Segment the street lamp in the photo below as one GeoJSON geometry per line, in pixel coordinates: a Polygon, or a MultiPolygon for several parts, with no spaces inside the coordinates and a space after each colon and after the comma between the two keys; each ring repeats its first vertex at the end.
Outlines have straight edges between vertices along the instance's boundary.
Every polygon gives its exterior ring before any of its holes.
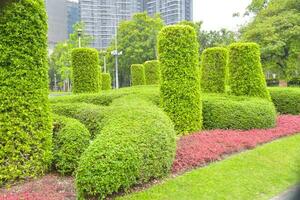
{"type": "Polygon", "coordinates": [[[78,37],[78,47],[81,48],[81,39],[82,33],[82,29],[78,29],[77,31],[78,37]]]}
{"type": "Polygon", "coordinates": [[[119,83],[118,72],[118,56],[121,56],[122,55],[122,51],[118,52],[117,48],[116,50],[115,50],[111,52],[111,55],[115,56],[115,82],[116,80],[115,85],[116,89],[120,88],[119,87],[119,83]]]}

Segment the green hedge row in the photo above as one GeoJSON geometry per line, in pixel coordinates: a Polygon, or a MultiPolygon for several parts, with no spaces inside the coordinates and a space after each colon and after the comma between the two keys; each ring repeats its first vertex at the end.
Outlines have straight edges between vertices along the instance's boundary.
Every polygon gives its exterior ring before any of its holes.
{"type": "Polygon", "coordinates": [[[231,90],[231,94],[239,96],[252,96],[265,98],[271,100],[270,95],[267,89],[265,77],[263,73],[262,66],[260,60],[260,48],[258,44],[254,43],[235,43],[230,45],[229,50],[229,61],[228,65],[229,69],[229,83],[231,90]]]}
{"type": "Polygon", "coordinates": [[[141,85],[145,85],[146,83],[145,72],[144,65],[140,64],[133,64],[131,67],[131,85],[134,86],[141,85]]]}
{"type": "Polygon", "coordinates": [[[273,101],[278,112],[282,114],[293,114],[295,115],[300,114],[300,88],[269,88],[272,100],[273,101]]]}
{"type": "Polygon", "coordinates": [[[215,47],[213,48],[209,48],[205,50],[204,51],[202,55],[202,64],[201,71],[202,69],[201,76],[202,74],[201,83],[201,89],[203,92],[212,93],[225,93],[225,87],[227,68],[228,54],[228,50],[225,48],[219,47],[215,47]]]}
{"type": "Polygon", "coordinates": [[[272,102],[268,100],[263,99],[259,98],[241,97],[225,96],[210,94],[205,94],[203,101],[203,125],[205,129],[240,129],[244,130],[253,129],[260,129],[271,128],[276,125],[276,110],[272,102]]]}
{"type": "Polygon", "coordinates": [[[72,51],[72,56],[73,78],[73,92],[76,93],[96,93],[100,92],[101,88],[101,78],[99,78],[101,74],[100,68],[98,64],[99,63],[99,59],[98,52],[96,49],[88,48],[77,48],[72,51]]]}
{"type": "Polygon", "coordinates": [[[112,86],[111,88],[111,77],[109,73],[102,73],[102,90],[111,90],[112,86]]]}
{"type": "Polygon", "coordinates": [[[1,4],[0,15],[0,122],[0,186],[14,181],[38,176],[46,172],[50,165],[52,156],[51,151],[51,132],[52,122],[48,102],[48,77],[47,54],[47,21],[44,0],[24,0],[20,1],[7,1],[7,5],[1,4]]]}
{"type": "Polygon", "coordinates": [[[191,26],[177,25],[170,26],[167,26],[160,31],[158,38],[158,49],[161,74],[160,94],[161,94],[162,107],[175,124],[175,128],[178,133],[189,133],[195,131],[201,130],[202,124],[202,107],[200,89],[200,79],[199,62],[198,49],[199,45],[197,41],[195,30],[191,26]]]}
{"type": "Polygon", "coordinates": [[[154,178],[161,178],[169,173],[175,153],[176,147],[176,134],[171,120],[157,107],[135,97],[126,97],[118,100],[118,103],[111,107],[109,118],[102,131],[84,153],[81,157],[76,177],[76,186],[79,199],[97,198],[102,199],[116,192],[123,191],[134,185],[146,182],[154,178]]]}
{"type": "Polygon", "coordinates": [[[53,164],[56,170],[60,173],[64,175],[69,175],[73,173],[76,169],[78,165],[79,159],[81,155],[85,150],[89,146],[91,137],[89,132],[85,126],[77,120],[70,118],[54,115],[53,132],[53,154],[54,158],[53,160],[53,164]]]}
{"type": "Polygon", "coordinates": [[[159,84],[160,78],[160,73],[159,62],[156,60],[151,60],[153,61],[148,61],[144,63],[145,72],[146,82],[147,85],[152,85],[159,84]]]}

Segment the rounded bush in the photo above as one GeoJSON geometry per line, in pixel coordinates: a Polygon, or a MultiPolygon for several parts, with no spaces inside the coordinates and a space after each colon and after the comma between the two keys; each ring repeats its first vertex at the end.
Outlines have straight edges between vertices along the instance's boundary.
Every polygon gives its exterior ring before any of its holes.
{"type": "Polygon", "coordinates": [[[109,73],[102,73],[102,90],[111,90],[111,77],[109,73]]]}
{"type": "Polygon", "coordinates": [[[230,75],[229,82],[232,94],[238,96],[244,96],[242,95],[251,96],[265,98],[270,100],[271,98],[266,86],[266,81],[263,73],[262,66],[260,60],[260,48],[258,44],[254,43],[235,43],[230,45],[229,49],[229,63],[228,63],[230,75]]]}
{"type": "Polygon", "coordinates": [[[145,74],[144,65],[140,64],[133,64],[131,67],[131,84],[132,86],[141,85],[145,85],[146,83],[145,74]]]}
{"type": "Polygon", "coordinates": [[[225,48],[219,47],[216,47],[212,48],[205,49],[202,55],[202,69],[201,88],[203,92],[214,93],[225,93],[225,85],[227,69],[228,54],[228,50],[225,48]]]}
{"type": "Polygon", "coordinates": [[[90,141],[90,134],[86,127],[78,121],[74,119],[60,116],[54,116],[53,141],[53,155],[54,157],[53,164],[56,170],[60,173],[64,175],[68,174],[69,175],[73,173],[76,169],[78,165],[79,159],[81,155],[89,145],[90,141]]]}
{"type": "Polygon", "coordinates": [[[109,118],[100,135],[99,134],[81,157],[76,177],[76,185],[78,197],[84,199],[94,198],[103,199],[107,196],[120,191],[126,190],[133,185],[146,182],[154,178],[161,178],[169,173],[174,157],[176,149],[176,134],[171,121],[160,109],[134,97],[130,101],[126,98],[121,102],[113,107],[109,118]]]}
{"type": "Polygon", "coordinates": [[[271,96],[272,100],[278,112],[282,114],[291,114],[296,115],[300,114],[300,88],[271,88],[269,89],[271,96]]]}
{"type": "Polygon", "coordinates": [[[144,64],[145,69],[146,83],[148,85],[152,85],[159,84],[160,77],[159,62],[157,60],[153,60],[151,61],[146,61],[144,64]]]}
{"type": "Polygon", "coordinates": [[[0,8],[0,98],[1,105],[0,108],[0,186],[17,180],[31,178],[43,174],[49,167],[51,163],[51,129],[52,125],[48,101],[48,77],[47,54],[47,24],[46,13],[43,0],[24,0],[20,1],[9,1],[0,8]]]}
{"type": "Polygon", "coordinates": [[[268,100],[260,98],[239,97],[220,95],[206,94],[203,101],[203,125],[205,129],[239,129],[243,130],[254,129],[262,129],[271,128],[276,125],[276,111],[273,103],[268,100]]]}
{"type": "Polygon", "coordinates": [[[198,44],[195,31],[191,26],[179,25],[174,25],[163,28],[158,37],[158,48],[161,73],[160,93],[161,97],[162,107],[175,124],[175,130],[179,133],[187,133],[200,130],[202,126],[202,108],[200,88],[200,79],[198,51],[199,44],[198,44]]]}
{"type": "Polygon", "coordinates": [[[99,64],[98,66],[99,60],[98,52],[96,49],[90,48],[77,48],[72,51],[72,56],[73,78],[73,92],[76,93],[96,93],[100,91],[101,89],[101,83],[99,77],[101,72],[100,71],[99,64]]]}

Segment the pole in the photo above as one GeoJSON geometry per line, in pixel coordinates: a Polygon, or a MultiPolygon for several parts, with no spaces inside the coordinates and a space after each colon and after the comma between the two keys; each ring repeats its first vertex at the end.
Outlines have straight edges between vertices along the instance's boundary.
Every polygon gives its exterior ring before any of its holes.
{"type": "Polygon", "coordinates": [[[106,57],[104,55],[104,73],[106,73],[106,57]]]}
{"type": "Polygon", "coordinates": [[[115,71],[116,85],[116,89],[120,88],[119,87],[119,83],[118,70],[118,53],[119,55],[118,48],[118,40],[117,42],[118,38],[118,19],[117,12],[118,14],[118,10],[117,6],[118,8],[117,0],[116,1],[116,7],[115,22],[115,48],[116,52],[115,65],[115,71]]]}
{"type": "Polygon", "coordinates": [[[56,74],[54,74],[54,91],[58,90],[57,89],[56,82],[56,74]]]}
{"type": "Polygon", "coordinates": [[[78,40],[78,45],[80,49],[81,47],[81,37],[79,35],[78,40]]]}

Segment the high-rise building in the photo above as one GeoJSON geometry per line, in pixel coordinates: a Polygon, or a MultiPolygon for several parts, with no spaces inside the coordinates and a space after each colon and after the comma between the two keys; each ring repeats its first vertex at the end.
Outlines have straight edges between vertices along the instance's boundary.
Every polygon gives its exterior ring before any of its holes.
{"type": "Polygon", "coordinates": [[[72,32],[73,34],[73,25],[80,21],[79,6],[78,2],[71,1],[67,1],[67,26],[68,34],[69,36],[72,32]]]}
{"type": "Polygon", "coordinates": [[[45,0],[47,13],[48,15],[48,43],[50,52],[52,51],[57,43],[65,40],[68,38],[67,25],[67,4],[66,0],[45,0]]]}
{"type": "Polygon", "coordinates": [[[123,20],[127,20],[131,18],[134,13],[146,11],[149,15],[153,15],[159,12],[167,25],[177,23],[184,20],[188,20],[191,21],[193,13],[192,8],[193,0],[79,0],[80,13],[80,17],[81,21],[85,23],[85,29],[86,33],[92,36],[93,40],[92,46],[98,49],[102,49],[108,47],[115,35],[117,24],[123,20]]]}

